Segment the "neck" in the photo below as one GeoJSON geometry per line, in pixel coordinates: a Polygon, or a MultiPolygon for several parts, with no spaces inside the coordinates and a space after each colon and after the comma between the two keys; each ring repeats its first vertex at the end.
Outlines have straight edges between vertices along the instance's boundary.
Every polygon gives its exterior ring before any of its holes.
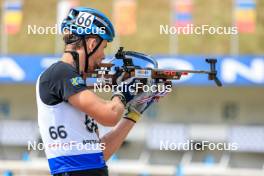
{"type": "Polygon", "coordinates": [[[69,53],[63,53],[61,61],[62,61],[66,63],[70,64],[75,67],[75,64],[71,54],[69,53]]]}

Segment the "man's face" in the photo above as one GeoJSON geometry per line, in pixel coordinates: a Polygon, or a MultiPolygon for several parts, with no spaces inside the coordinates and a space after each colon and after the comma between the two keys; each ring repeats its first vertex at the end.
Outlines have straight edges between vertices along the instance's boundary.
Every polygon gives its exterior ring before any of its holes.
{"type": "Polygon", "coordinates": [[[94,54],[91,56],[93,59],[91,59],[94,63],[94,67],[97,67],[102,61],[105,57],[105,55],[104,51],[107,46],[107,41],[105,40],[103,40],[101,44],[94,54]]]}

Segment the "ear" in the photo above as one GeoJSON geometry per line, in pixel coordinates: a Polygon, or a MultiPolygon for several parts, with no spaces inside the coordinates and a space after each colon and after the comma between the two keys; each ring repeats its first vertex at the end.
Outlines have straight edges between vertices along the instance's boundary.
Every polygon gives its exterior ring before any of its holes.
{"type": "Polygon", "coordinates": [[[87,43],[88,49],[89,52],[93,51],[97,44],[97,42],[95,38],[89,38],[87,43]]]}

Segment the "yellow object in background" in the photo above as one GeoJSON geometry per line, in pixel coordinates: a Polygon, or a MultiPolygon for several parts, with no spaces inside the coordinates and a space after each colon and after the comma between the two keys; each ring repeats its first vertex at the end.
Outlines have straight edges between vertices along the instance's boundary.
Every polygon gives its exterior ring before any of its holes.
{"type": "Polygon", "coordinates": [[[238,28],[238,31],[241,33],[254,33],[256,29],[256,1],[254,0],[246,0],[248,1],[242,0],[236,0],[235,3],[235,14],[234,12],[235,18],[235,23],[238,28]]]}
{"type": "Polygon", "coordinates": [[[16,0],[10,1],[6,0],[4,4],[4,10],[3,14],[4,16],[4,22],[3,20],[5,31],[8,35],[9,34],[13,35],[19,32],[21,27],[22,19],[23,15],[22,10],[22,1],[20,0],[16,0]]]}
{"type": "Polygon", "coordinates": [[[256,11],[254,10],[248,9],[246,10],[237,10],[235,13],[235,14],[237,21],[255,21],[256,17],[256,11]]]}

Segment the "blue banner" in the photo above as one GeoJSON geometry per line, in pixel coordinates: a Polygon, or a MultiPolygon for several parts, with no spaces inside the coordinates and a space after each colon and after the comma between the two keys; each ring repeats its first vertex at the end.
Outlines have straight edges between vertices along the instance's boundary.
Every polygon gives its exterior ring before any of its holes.
{"type": "MultiPolygon", "coordinates": [[[[234,57],[230,56],[214,56],[209,58],[218,58],[217,67],[218,75],[219,79],[223,82],[224,86],[264,86],[264,56],[254,56],[246,55],[244,56],[238,56],[234,57]]],[[[12,55],[10,56],[0,57],[0,84],[33,84],[36,82],[38,75],[53,63],[57,61],[60,57],[45,55],[12,55]]],[[[205,58],[208,58],[208,56],[202,56],[182,55],[184,56],[155,55],[154,58],[159,62],[159,68],[173,69],[202,70],[209,70],[209,65],[205,62],[205,58]]],[[[207,75],[199,74],[190,74],[186,76],[183,76],[181,80],[174,81],[174,84],[188,86],[214,86],[214,82],[207,79],[207,75]]],[[[143,67],[150,67],[150,65],[144,61],[135,58],[134,64],[143,67]]],[[[116,61],[117,66],[121,64],[120,61],[116,61]]]]}

